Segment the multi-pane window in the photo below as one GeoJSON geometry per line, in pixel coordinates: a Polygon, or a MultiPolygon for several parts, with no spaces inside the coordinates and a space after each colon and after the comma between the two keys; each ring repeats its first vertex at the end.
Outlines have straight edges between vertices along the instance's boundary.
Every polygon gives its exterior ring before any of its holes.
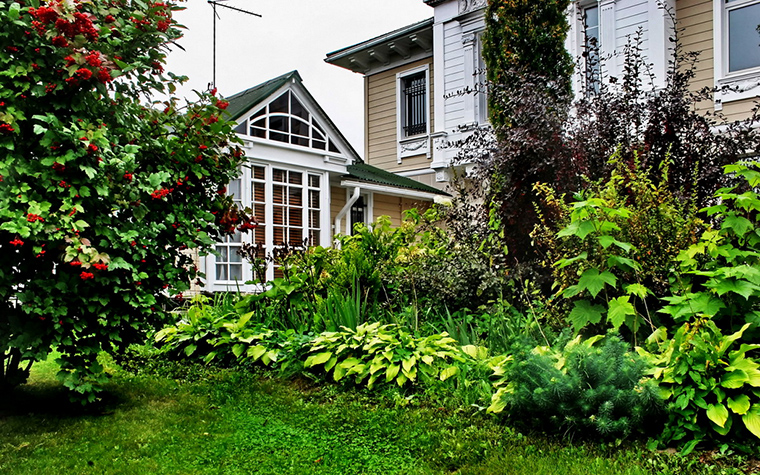
{"type": "Polygon", "coordinates": [[[260,109],[237,127],[235,131],[241,134],[259,138],[267,139],[287,144],[327,151],[334,153],[340,153],[339,149],[326,134],[313,115],[309,113],[295,94],[291,91],[287,91],[266,106],[260,109]]]}
{"type": "Polygon", "coordinates": [[[426,71],[417,73],[406,76],[401,79],[402,85],[402,126],[405,137],[410,137],[416,135],[427,133],[427,113],[426,109],[427,99],[426,71]]]}
{"type": "MultiPolygon", "coordinates": [[[[243,268],[243,260],[241,256],[238,252],[242,246],[243,240],[242,234],[237,230],[233,235],[225,236],[222,242],[217,243],[216,250],[219,254],[216,258],[216,265],[215,270],[217,280],[241,282],[244,281],[243,268]]],[[[242,194],[241,189],[242,181],[239,177],[238,179],[231,181],[227,187],[227,194],[233,196],[233,201],[240,207],[242,207],[242,194]]]]}
{"type": "Polygon", "coordinates": [[[260,278],[259,272],[254,273],[249,262],[243,259],[238,252],[246,243],[253,246],[246,253],[267,264],[266,279],[282,276],[277,257],[284,249],[321,245],[325,231],[323,227],[325,207],[323,200],[329,184],[322,174],[270,165],[252,164],[241,171],[241,177],[228,184],[228,193],[241,208],[250,208],[257,226],[249,233],[244,235],[237,233],[224,239],[216,245],[217,254],[213,267],[213,281],[222,285],[243,284],[253,278],[260,278]]]}
{"type": "Polygon", "coordinates": [[[727,72],[731,73],[754,68],[760,67],[760,35],[757,30],[760,23],[760,0],[723,0],[726,11],[725,19],[727,28],[727,72]]]}
{"type": "Polygon", "coordinates": [[[599,92],[601,66],[600,63],[600,36],[599,5],[594,5],[583,9],[584,45],[583,55],[584,57],[586,89],[587,93],[595,93],[599,92]]]}

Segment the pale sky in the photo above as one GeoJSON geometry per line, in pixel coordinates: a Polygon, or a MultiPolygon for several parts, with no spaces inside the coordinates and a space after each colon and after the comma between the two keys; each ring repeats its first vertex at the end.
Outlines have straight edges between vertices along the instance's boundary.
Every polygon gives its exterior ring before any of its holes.
{"type": "MultiPolygon", "coordinates": [[[[220,94],[228,96],[293,70],[298,70],[306,87],[358,152],[363,155],[364,126],[363,121],[363,81],[361,75],[324,62],[326,54],[433,16],[433,9],[420,0],[223,0],[227,5],[261,14],[262,19],[217,6],[217,59],[216,84],[220,94]]],[[[212,38],[213,24],[212,7],[204,0],[189,0],[183,4],[188,10],[176,13],[175,20],[188,28],[179,43],[186,51],[175,48],[169,55],[166,70],[191,77],[186,86],[178,91],[178,95],[193,99],[192,89],[204,90],[212,80],[212,38]]]]}

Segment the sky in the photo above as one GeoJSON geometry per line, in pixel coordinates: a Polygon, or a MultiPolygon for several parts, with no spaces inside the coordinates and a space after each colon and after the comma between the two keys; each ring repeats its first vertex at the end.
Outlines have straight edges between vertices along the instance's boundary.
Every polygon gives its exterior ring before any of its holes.
{"type": "MultiPolygon", "coordinates": [[[[260,18],[217,6],[216,86],[221,95],[228,96],[293,70],[298,70],[305,86],[357,151],[363,156],[364,145],[363,79],[361,75],[324,62],[324,57],[329,53],[433,16],[433,9],[420,0],[222,0],[225,4],[260,14],[260,18]]],[[[177,74],[187,75],[191,80],[177,92],[180,97],[194,98],[193,90],[205,90],[212,79],[213,10],[206,0],[189,0],[181,4],[187,9],[175,14],[175,19],[187,28],[184,38],[178,41],[185,51],[175,47],[168,56],[167,70],[177,74]]]]}

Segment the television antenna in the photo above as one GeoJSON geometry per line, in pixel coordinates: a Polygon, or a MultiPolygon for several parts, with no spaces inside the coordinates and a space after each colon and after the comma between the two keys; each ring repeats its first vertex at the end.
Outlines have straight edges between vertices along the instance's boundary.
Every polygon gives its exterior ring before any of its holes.
{"type": "Polygon", "coordinates": [[[262,15],[225,4],[223,2],[228,0],[206,0],[212,6],[213,12],[213,54],[212,77],[212,88],[216,88],[216,28],[217,18],[220,18],[217,12],[217,6],[220,7],[225,8],[249,15],[262,18],[262,15]]]}

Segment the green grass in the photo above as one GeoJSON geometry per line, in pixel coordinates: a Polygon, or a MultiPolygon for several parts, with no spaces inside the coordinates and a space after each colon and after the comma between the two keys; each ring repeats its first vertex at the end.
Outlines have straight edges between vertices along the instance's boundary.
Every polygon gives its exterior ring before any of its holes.
{"type": "Polygon", "coordinates": [[[28,474],[354,474],[588,474],[594,475],[732,473],[736,471],[701,464],[696,460],[649,453],[633,446],[624,449],[595,445],[579,445],[522,436],[480,414],[433,407],[403,398],[378,397],[359,391],[342,392],[331,386],[318,387],[303,381],[284,381],[233,371],[201,371],[187,379],[117,374],[108,386],[103,405],[87,410],[69,403],[67,394],[55,381],[56,364],[45,361],[34,368],[30,383],[20,388],[6,407],[0,408],[0,474],[28,474]]]}

